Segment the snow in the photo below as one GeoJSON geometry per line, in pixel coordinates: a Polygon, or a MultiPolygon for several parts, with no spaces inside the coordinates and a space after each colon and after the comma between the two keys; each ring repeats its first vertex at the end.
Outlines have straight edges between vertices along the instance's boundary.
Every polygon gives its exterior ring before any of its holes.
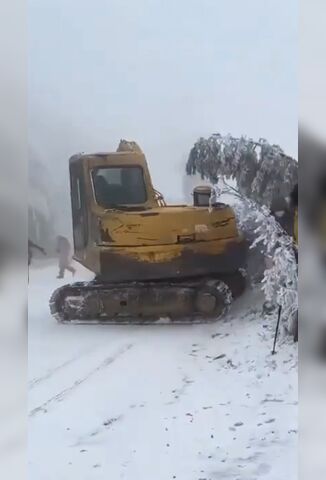
{"type": "MultiPolygon", "coordinates": [[[[240,479],[293,480],[297,478],[297,346],[281,334],[276,355],[271,354],[276,317],[262,317],[262,297],[260,292],[248,292],[233,305],[227,317],[213,324],[199,325],[112,326],[98,325],[59,325],[49,314],[48,301],[53,290],[71,279],[58,280],[56,265],[42,263],[31,268],[29,290],[29,476],[34,480],[119,480],[191,480],[240,479]]],[[[79,267],[75,281],[91,279],[93,275],[79,267]]]]}
{"type": "Polygon", "coordinates": [[[26,296],[26,269],[22,269],[19,261],[14,261],[9,257],[8,263],[1,269],[0,282],[0,309],[1,313],[0,332],[0,369],[1,385],[0,406],[1,418],[0,441],[0,478],[9,479],[25,478],[26,474],[26,455],[27,427],[26,406],[27,398],[26,385],[27,371],[26,360],[27,356],[26,345],[26,315],[27,311],[26,296]]]}

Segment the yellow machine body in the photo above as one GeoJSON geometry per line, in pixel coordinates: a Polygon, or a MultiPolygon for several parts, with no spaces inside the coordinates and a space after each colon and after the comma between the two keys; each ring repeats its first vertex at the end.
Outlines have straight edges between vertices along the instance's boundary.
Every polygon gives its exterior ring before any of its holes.
{"type": "Polygon", "coordinates": [[[136,144],[121,141],[117,152],[87,155],[75,155],[70,160],[70,172],[74,249],[74,258],[96,274],[92,282],[78,282],[58,288],[50,299],[50,312],[59,322],[131,324],[154,323],[166,318],[175,323],[195,323],[215,320],[227,311],[233,298],[241,294],[245,287],[245,280],[240,271],[246,261],[246,244],[237,229],[234,212],[230,207],[222,203],[209,204],[210,190],[200,189],[195,193],[193,206],[167,206],[162,196],[153,187],[145,156],[136,144]]]}
{"type": "Polygon", "coordinates": [[[244,241],[237,229],[234,212],[230,207],[224,204],[216,204],[212,208],[182,205],[174,206],[167,206],[162,197],[153,187],[146,159],[143,153],[139,149],[135,151],[121,151],[88,155],[75,155],[70,160],[71,190],[75,259],[96,274],[99,279],[111,282],[155,280],[173,278],[184,278],[235,272],[245,263],[245,248],[244,241]],[[106,187],[102,190],[103,176],[115,177],[114,182],[120,181],[124,172],[135,179],[129,179],[128,192],[125,198],[121,192],[122,187],[114,183],[108,188],[115,191],[119,202],[107,202],[106,187]],[[129,193],[134,189],[132,183],[136,178],[138,189],[140,193],[133,196],[129,193]],[[128,203],[128,195],[132,199],[132,203],[128,203]]]}

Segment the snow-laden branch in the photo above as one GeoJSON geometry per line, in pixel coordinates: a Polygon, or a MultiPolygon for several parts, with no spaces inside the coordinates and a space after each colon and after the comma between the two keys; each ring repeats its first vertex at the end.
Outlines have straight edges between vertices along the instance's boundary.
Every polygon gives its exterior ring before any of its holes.
{"type": "Polygon", "coordinates": [[[215,184],[221,176],[236,182],[237,190],[246,197],[253,200],[259,204],[270,206],[273,199],[279,197],[286,198],[298,180],[298,165],[297,161],[286,155],[278,145],[271,145],[265,139],[261,139],[257,142],[247,137],[235,138],[230,135],[225,136],[214,134],[207,139],[201,137],[194,145],[190,152],[186,167],[186,171],[188,175],[200,174],[203,179],[207,179],[215,184]]]}

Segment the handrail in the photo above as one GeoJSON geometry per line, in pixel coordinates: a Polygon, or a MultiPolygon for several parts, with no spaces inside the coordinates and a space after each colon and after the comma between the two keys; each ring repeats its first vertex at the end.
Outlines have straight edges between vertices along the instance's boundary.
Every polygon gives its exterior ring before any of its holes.
{"type": "Polygon", "coordinates": [[[155,197],[156,201],[157,200],[160,207],[165,207],[167,205],[165,200],[162,194],[158,191],[154,189],[155,197]]]}

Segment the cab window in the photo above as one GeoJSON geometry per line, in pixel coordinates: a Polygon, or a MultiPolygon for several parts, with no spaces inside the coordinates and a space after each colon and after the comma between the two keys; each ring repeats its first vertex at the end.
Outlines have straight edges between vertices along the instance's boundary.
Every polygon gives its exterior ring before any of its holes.
{"type": "Polygon", "coordinates": [[[138,166],[124,166],[122,167],[101,167],[97,168],[92,171],[92,177],[96,202],[101,206],[105,208],[109,208],[121,205],[137,205],[145,203],[147,198],[146,188],[144,178],[143,169],[138,166]]]}

